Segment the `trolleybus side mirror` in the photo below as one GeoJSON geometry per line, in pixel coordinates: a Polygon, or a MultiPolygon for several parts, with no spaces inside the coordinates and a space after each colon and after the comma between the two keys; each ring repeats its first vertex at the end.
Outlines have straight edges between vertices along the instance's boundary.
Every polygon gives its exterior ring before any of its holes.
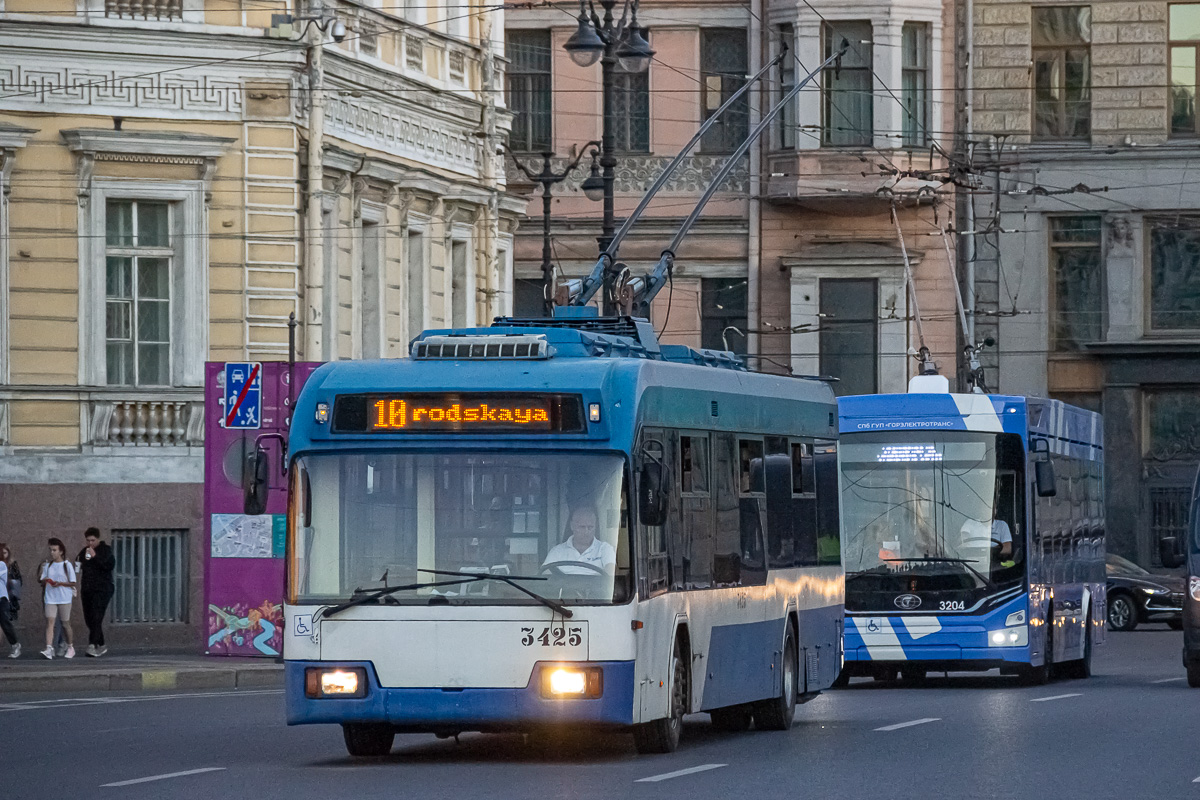
{"type": "Polygon", "coordinates": [[[1177,551],[1177,538],[1173,536],[1168,536],[1159,539],[1159,554],[1162,565],[1166,568],[1177,568],[1183,566],[1186,560],[1184,556],[1177,551]]]}
{"type": "Polygon", "coordinates": [[[1055,473],[1053,464],[1050,460],[1035,461],[1035,479],[1037,495],[1040,497],[1051,497],[1056,496],[1057,492],[1055,473]]]}
{"type": "Polygon", "coordinates": [[[257,447],[248,458],[244,475],[244,513],[248,515],[262,515],[266,510],[269,486],[268,472],[269,468],[269,455],[265,450],[257,447]]]}
{"type": "Polygon", "coordinates": [[[661,462],[649,461],[642,466],[639,484],[639,516],[642,523],[648,526],[659,526],[666,522],[668,510],[668,480],[665,466],[661,462]]]}

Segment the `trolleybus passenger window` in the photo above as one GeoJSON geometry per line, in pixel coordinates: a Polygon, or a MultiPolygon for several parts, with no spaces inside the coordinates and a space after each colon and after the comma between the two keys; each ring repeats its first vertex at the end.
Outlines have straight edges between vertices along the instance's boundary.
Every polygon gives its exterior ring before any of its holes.
{"type": "Polygon", "coordinates": [[[739,439],[738,445],[739,461],[739,529],[740,533],[741,583],[755,585],[765,583],[765,564],[763,539],[765,508],[765,473],[764,446],[761,440],[739,439]],[[747,574],[748,570],[757,574],[747,574]]]}
{"type": "Polygon", "coordinates": [[[765,439],[765,481],[767,508],[767,564],[769,568],[786,568],[795,565],[797,556],[795,527],[791,496],[793,485],[792,465],[787,438],[768,435],[765,439]]]}
{"type": "Polygon", "coordinates": [[[735,441],[731,434],[717,433],[712,438],[714,492],[713,496],[716,516],[713,552],[712,581],[715,586],[736,586],[742,584],[742,561],[740,541],[739,506],[735,441]]]}
{"type": "MultiPolygon", "coordinates": [[[[667,524],[661,525],[647,525],[639,519],[638,529],[641,533],[642,546],[638,551],[644,554],[645,561],[639,573],[646,580],[641,589],[646,596],[653,596],[670,588],[671,582],[670,578],[669,531],[667,524]]],[[[672,438],[677,439],[661,429],[648,429],[642,432],[642,459],[652,457],[646,453],[653,453],[656,458],[661,457],[663,463],[669,467],[674,463],[672,438]]],[[[663,488],[673,493],[673,481],[669,481],[663,488]]],[[[641,475],[640,463],[636,474],[641,475]]],[[[669,511],[668,516],[668,524],[672,519],[669,511]]]]}
{"type": "Polygon", "coordinates": [[[712,501],[709,495],[709,478],[708,437],[689,434],[680,436],[681,520],[674,559],[683,589],[709,588],[712,581],[713,549],[713,516],[712,501]]]}
{"type": "Polygon", "coordinates": [[[818,565],[815,480],[812,445],[806,442],[792,442],[790,447],[792,470],[792,494],[791,498],[792,524],[796,542],[795,561],[796,566],[818,565]]]}
{"type": "Polygon", "coordinates": [[[837,449],[835,443],[818,441],[814,447],[817,532],[817,553],[818,563],[824,565],[836,565],[841,563],[840,522],[837,469],[837,449]]]}
{"type": "Polygon", "coordinates": [[[683,494],[708,494],[708,487],[707,438],[687,435],[682,435],[680,439],[680,465],[681,487],[683,494]]]}

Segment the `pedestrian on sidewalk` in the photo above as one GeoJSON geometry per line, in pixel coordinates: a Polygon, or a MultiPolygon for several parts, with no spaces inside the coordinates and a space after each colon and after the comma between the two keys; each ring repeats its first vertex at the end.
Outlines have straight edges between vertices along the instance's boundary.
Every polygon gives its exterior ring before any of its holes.
{"type": "MultiPolygon", "coordinates": [[[[57,618],[54,624],[53,646],[56,657],[64,657],[67,649],[67,643],[63,625],[63,619],[57,618]]],[[[51,562],[49,558],[45,558],[40,564],[38,570],[39,575],[43,574],[51,562]]],[[[80,571],[76,567],[76,574],[80,571]]]]}
{"type": "Polygon", "coordinates": [[[74,657],[73,632],[70,623],[71,608],[77,584],[77,575],[73,564],[66,560],[66,552],[64,543],[56,537],[48,540],[50,557],[41,574],[39,579],[44,589],[44,604],[46,620],[46,647],[41,654],[48,659],[54,659],[53,639],[56,620],[61,620],[68,645],[64,657],[69,659],[74,657]]]}
{"type": "Polygon", "coordinates": [[[85,623],[89,633],[89,644],[86,651],[86,656],[99,657],[107,653],[102,626],[105,614],[115,590],[113,575],[115,559],[111,546],[101,540],[99,528],[89,527],[85,533],[86,545],[75,561],[81,565],[81,588],[80,592],[85,623]]]}
{"type": "Polygon", "coordinates": [[[13,626],[13,618],[9,593],[10,580],[8,563],[11,558],[10,551],[6,543],[0,543],[0,631],[11,646],[9,658],[18,658],[21,653],[21,647],[13,626]]]}

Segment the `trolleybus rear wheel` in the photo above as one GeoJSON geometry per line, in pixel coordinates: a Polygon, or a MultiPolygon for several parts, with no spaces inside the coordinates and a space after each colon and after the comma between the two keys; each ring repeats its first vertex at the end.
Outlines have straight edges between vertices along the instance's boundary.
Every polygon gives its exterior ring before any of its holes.
{"type": "Polygon", "coordinates": [[[756,704],[754,714],[756,726],[762,730],[789,730],[792,726],[797,700],[797,675],[798,671],[797,658],[797,648],[794,634],[789,623],[786,630],[782,652],[781,675],[781,692],[778,697],[756,704]]]}
{"type": "Polygon", "coordinates": [[[388,755],[391,751],[394,741],[395,731],[392,726],[385,724],[357,723],[347,723],[342,726],[346,747],[349,754],[356,757],[376,757],[388,755]]]}
{"type": "Polygon", "coordinates": [[[636,750],[642,754],[672,753],[677,749],[681,733],[683,716],[688,710],[690,694],[688,664],[690,659],[681,640],[677,638],[674,645],[671,662],[672,668],[668,690],[670,706],[669,716],[634,726],[633,734],[636,750]]]}

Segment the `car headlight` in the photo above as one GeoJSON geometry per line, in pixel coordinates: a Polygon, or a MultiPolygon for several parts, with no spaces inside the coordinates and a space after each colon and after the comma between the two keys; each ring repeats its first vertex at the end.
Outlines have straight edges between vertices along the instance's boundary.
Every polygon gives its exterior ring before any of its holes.
{"type": "Polygon", "coordinates": [[[992,631],[989,635],[989,645],[999,647],[1018,647],[1028,645],[1028,628],[1024,625],[1020,625],[992,631]]]}
{"type": "Polygon", "coordinates": [[[305,672],[305,695],[311,698],[360,698],[366,695],[366,677],[365,670],[361,668],[308,668],[305,672]]]}
{"type": "Polygon", "coordinates": [[[1200,577],[1196,576],[1191,576],[1189,579],[1189,592],[1193,600],[1200,601],[1200,577]]]}
{"type": "Polygon", "coordinates": [[[602,694],[603,672],[599,667],[582,667],[563,665],[550,665],[543,669],[541,685],[542,695],[547,698],[557,699],[580,698],[596,698],[602,694]]]}
{"type": "Polygon", "coordinates": [[[1155,587],[1141,586],[1140,590],[1149,595],[1162,595],[1169,594],[1169,590],[1159,587],[1155,587]]]}

